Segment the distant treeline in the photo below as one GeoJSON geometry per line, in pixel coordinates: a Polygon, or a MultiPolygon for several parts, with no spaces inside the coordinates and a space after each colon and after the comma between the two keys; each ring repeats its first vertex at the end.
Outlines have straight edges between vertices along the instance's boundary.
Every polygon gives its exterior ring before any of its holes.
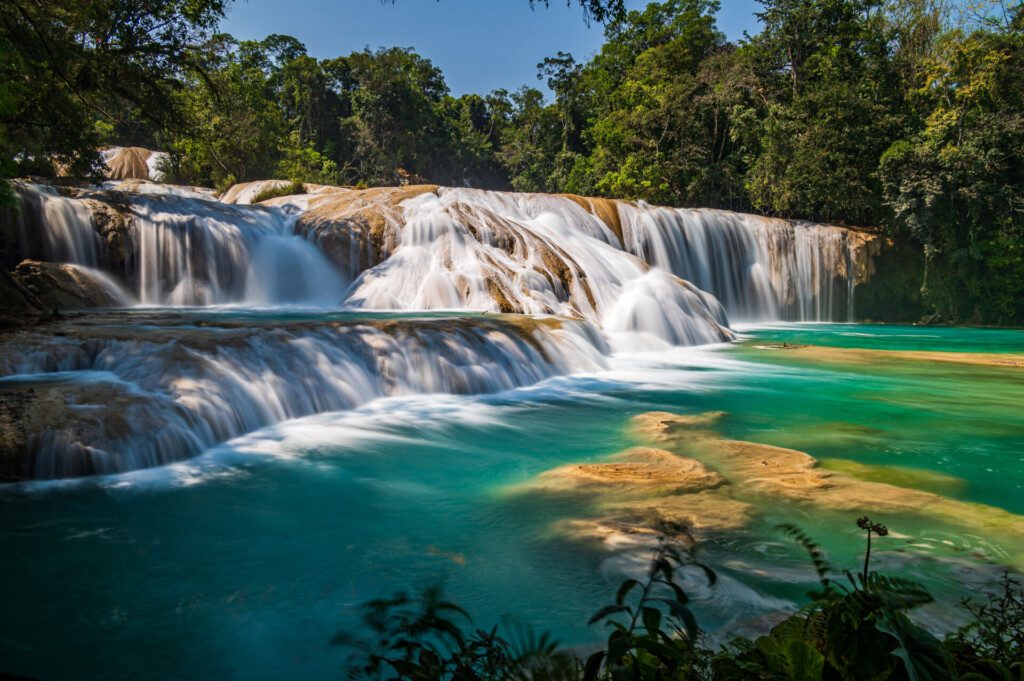
{"type": "Polygon", "coordinates": [[[373,185],[418,181],[489,188],[612,196],[680,206],[699,205],[882,228],[920,244],[925,255],[924,301],[951,321],[1024,324],[1024,8],[1020,2],[946,6],[941,0],[761,0],[761,32],[734,44],[716,28],[714,0],[670,0],[625,13],[609,2],[602,50],[585,63],[562,51],[538,64],[538,74],[555,94],[552,102],[536,87],[452,97],[438,67],[408,48],[377,49],[318,61],[293,37],[274,35],[256,43],[213,33],[224,4],[217,0],[93,0],[65,4],[34,0],[1,0],[0,137],[6,176],[59,168],[83,174],[96,162],[91,150],[104,143],[136,144],[170,151],[173,177],[182,182],[222,187],[237,181],[275,177],[310,183],[373,185]]]}

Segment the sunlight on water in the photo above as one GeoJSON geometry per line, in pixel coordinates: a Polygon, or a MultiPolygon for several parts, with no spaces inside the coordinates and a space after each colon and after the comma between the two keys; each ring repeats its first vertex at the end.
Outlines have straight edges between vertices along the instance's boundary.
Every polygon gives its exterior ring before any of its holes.
{"type": "MultiPolygon", "coordinates": [[[[600,634],[582,625],[642,557],[570,541],[552,530],[559,520],[580,514],[579,506],[548,497],[509,497],[504,490],[562,463],[599,460],[633,442],[624,426],[631,415],[656,409],[686,413],[725,410],[724,432],[730,437],[800,448],[816,457],[940,474],[959,481],[941,493],[1024,514],[1024,418],[1018,409],[1022,377],[1003,371],[1004,386],[955,365],[860,368],[805,360],[757,347],[798,340],[847,346],[854,334],[872,334],[871,347],[902,346],[929,347],[915,327],[795,326],[745,332],[749,340],[739,345],[612,357],[606,366],[485,395],[379,397],[350,410],[302,417],[239,436],[191,460],[160,468],[75,482],[35,483],[6,488],[2,526],[9,573],[1,596],[26,618],[3,625],[4,646],[27,658],[48,641],[48,623],[56,616],[81,623],[45,672],[129,673],[141,661],[166,660],[168,669],[188,676],[333,675],[342,659],[326,640],[353,617],[353,607],[369,597],[439,581],[484,624],[506,612],[556,633],[567,643],[585,643],[600,634]],[[97,668],[93,651],[112,635],[132,644],[97,668]],[[171,646],[152,642],[154,629],[171,636],[171,646]],[[976,396],[946,403],[944,392],[976,396]]],[[[746,530],[709,537],[701,551],[722,577],[713,590],[687,578],[702,625],[752,631],[800,602],[813,576],[803,556],[770,528],[777,522],[796,522],[825,544],[837,565],[855,561],[860,540],[851,518],[812,507],[765,503],[746,530]]],[[[895,534],[878,553],[879,566],[924,581],[941,596],[983,586],[1012,557],[998,539],[906,517],[886,518],[895,534]]],[[[1020,347],[1012,332],[943,328],[938,348],[1003,341],[1009,350],[1020,347]]],[[[956,614],[938,607],[929,615],[939,628],[956,621],[956,614]]],[[[80,380],[110,381],[109,375],[82,374],[80,380]]]]}
{"type": "MultiPolygon", "coordinates": [[[[867,511],[894,531],[875,551],[878,568],[923,581],[939,598],[922,615],[927,626],[944,631],[959,621],[949,604],[1006,570],[1024,568],[1024,331],[833,324],[851,315],[866,234],[719,211],[668,209],[574,197],[448,189],[354,190],[328,187],[261,206],[237,205],[188,188],[111,185],[74,196],[20,182],[24,249],[75,268],[126,308],[70,314],[8,337],[0,354],[0,392],[30,433],[20,482],[0,486],[5,575],[0,597],[17,616],[0,623],[0,648],[13,665],[44,677],[273,678],[338,675],[343,656],[327,642],[339,628],[354,624],[358,604],[391,592],[439,583],[485,627],[506,613],[554,633],[567,645],[588,645],[602,633],[584,624],[624,576],[637,573],[646,559],[643,513],[672,511],[700,499],[694,525],[702,558],[720,574],[713,589],[692,573],[682,576],[701,624],[713,635],[758,633],[803,603],[814,576],[805,556],[773,528],[794,522],[824,544],[837,566],[853,565],[861,547],[854,517],[867,511]],[[574,472],[638,446],[713,483],[697,492],[633,482],[596,491],[572,487],[574,472]],[[52,622],[69,622],[55,647],[52,622]]],[[[256,186],[232,192],[238,205],[256,196],[256,186]]]]}

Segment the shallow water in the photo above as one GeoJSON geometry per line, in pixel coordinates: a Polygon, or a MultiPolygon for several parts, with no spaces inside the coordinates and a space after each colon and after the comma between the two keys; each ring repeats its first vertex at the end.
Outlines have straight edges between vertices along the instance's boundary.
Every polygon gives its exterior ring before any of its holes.
{"type": "MultiPolygon", "coordinates": [[[[900,467],[901,484],[938,485],[942,494],[1024,514],[1024,369],[904,360],[887,356],[876,363],[825,362],[765,346],[788,343],[882,350],[1024,353],[1024,331],[855,325],[793,324],[744,328],[740,343],[640,356],[615,356],[606,372],[555,377],[529,387],[488,395],[395,396],[367,402],[355,410],[297,418],[236,439],[186,462],[104,478],[10,486],[0,490],[2,558],[0,653],[5,671],[47,678],[264,678],[337,676],[345,653],[327,642],[338,629],[353,625],[357,605],[377,596],[438,582],[484,626],[507,614],[553,633],[567,644],[587,644],[603,634],[584,622],[614,594],[615,585],[643,559],[569,541],[552,531],[552,522],[588,513],[570,501],[509,494],[508,488],[558,464],[598,460],[634,443],[626,428],[629,417],[649,410],[727,412],[720,430],[729,437],[795,448],[821,459],[900,467]],[[915,479],[914,470],[944,474],[915,479]]],[[[767,501],[746,531],[710,538],[701,555],[721,576],[716,589],[688,580],[700,623],[709,630],[756,630],[772,617],[802,603],[813,576],[807,560],[771,527],[793,521],[822,543],[837,566],[854,566],[861,543],[853,519],[823,510],[767,501]]],[[[956,623],[956,613],[943,605],[983,586],[1024,554],[1013,541],[917,519],[879,516],[895,533],[880,543],[877,566],[923,580],[940,598],[924,617],[937,630],[956,623]]],[[[245,323],[266,313],[232,312],[245,323]]],[[[291,316],[316,322],[318,314],[301,312],[291,316]]]]}

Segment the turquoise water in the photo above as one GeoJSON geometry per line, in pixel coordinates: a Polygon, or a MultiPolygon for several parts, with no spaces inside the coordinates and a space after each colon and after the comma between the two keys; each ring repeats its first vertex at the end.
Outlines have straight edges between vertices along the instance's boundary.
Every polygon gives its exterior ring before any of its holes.
{"type": "MultiPolygon", "coordinates": [[[[299,419],[247,436],[183,464],[96,480],[16,486],[0,489],[4,617],[0,626],[0,656],[4,670],[44,678],[289,678],[338,676],[346,653],[327,642],[339,629],[354,626],[357,605],[375,597],[438,582],[484,626],[506,614],[556,634],[566,645],[585,644],[602,635],[584,623],[642,558],[568,540],[552,529],[553,522],[589,513],[570,500],[509,493],[509,488],[564,462],[595,461],[635,443],[625,426],[631,416],[653,409],[689,413],[723,409],[722,435],[799,449],[813,456],[941,473],[957,480],[941,489],[944,495],[1024,514],[1024,369],[904,360],[882,355],[877,362],[819,361],[763,345],[793,343],[879,350],[934,350],[946,352],[1024,352],[1024,331],[813,324],[747,328],[740,343],[655,356],[617,358],[608,373],[552,379],[532,388],[483,397],[427,396],[378,400],[358,410],[299,419]]],[[[765,502],[748,529],[708,539],[700,551],[722,577],[715,590],[688,579],[700,621],[709,630],[754,631],[770,617],[801,604],[812,576],[805,558],[771,529],[778,522],[795,522],[821,541],[837,566],[853,565],[861,544],[852,518],[820,508],[765,502]]],[[[898,533],[879,550],[878,565],[925,581],[942,598],[976,592],[1021,554],[1015,540],[911,518],[878,517],[898,533]]],[[[957,615],[941,604],[924,613],[935,629],[955,625],[957,615]]]]}
{"type": "MultiPolygon", "coordinates": [[[[931,326],[911,326],[878,324],[866,325],[823,323],[794,324],[781,322],[773,324],[764,324],[751,327],[752,336],[765,342],[807,343],[837,347],[894,350],[911,350],[965,352],[1000,352],[1017,353],[1024,352],[1024,333],[1017,329],[1008,329],[931,326]]],[[[735,325],[741,331],[745,329],[744,325],[735,325]]]]}

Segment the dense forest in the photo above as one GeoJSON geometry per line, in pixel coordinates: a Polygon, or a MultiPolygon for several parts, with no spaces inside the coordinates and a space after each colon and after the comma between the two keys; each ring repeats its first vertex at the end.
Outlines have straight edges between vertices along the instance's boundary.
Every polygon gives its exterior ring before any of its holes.
{"type": "Polygon", "coordinates": [[[226,4],[221,0],[98,0],[57,4],[41,0],[0,0],[0,171],[4,176],[63,174],[87,175],[98,168],[96,149],[109,144],[150,146],[170,152],[169,174],[178,182],[223,188],[235,182],[271,177],[311,183],[369,186],[421,181],[461,186],[611,196],[679,206],[707,206],[883,229],[922,248],[927,266],[921,292],[926,303],[951,321],[1004,324],[1024,323],[1024,8],[1021,3],[947,6],[938,0],[761,0],[760,33],[730,43],[715,24],[715,0],[668,0],[626,13],[617,1],[583,0],[584,11],[604,23],[605,45],[587,61],[561,51],[538,64],[538,76],[553,93],[552,101],[537,87],[453,97],[439,68],[410,48],[380,48],[327,59],[313,58],[296,38],[274,34],[261,41],[241,41],[215,31],[226,4]]]}

